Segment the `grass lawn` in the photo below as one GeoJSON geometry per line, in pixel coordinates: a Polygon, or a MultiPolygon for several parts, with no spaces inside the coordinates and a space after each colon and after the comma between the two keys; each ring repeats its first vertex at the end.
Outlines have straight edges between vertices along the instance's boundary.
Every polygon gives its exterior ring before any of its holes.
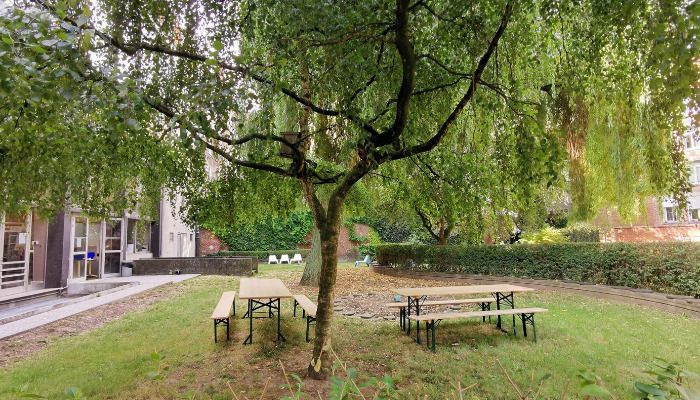
{"type": "MultiPolygon", "coordinates": [[[[518,397],[499,365],[499,361],[524,392],[546,374],[552,375],[542,386],[539,398],[578,398],[578,382],[575,376],[579,370],[591,370],[601,377],[605,387],[619,399],[634,398],[632,382],[644,377],[643,373],[655,356],[678,362],[689,369],[700,372],[700,321],[653,310],[557,292],[535,292],[517,297],[518,305],[543,306],[551,311],[537,319],[538,341],[503,334],[490,325],[477,322],[450,322],[439,325],[437,354],[432,354],[401,332],[396,322],[366,321],[358,318],[335,316],[334,347],[341,360],[360,371],[362,376],[392,374],[400,391],[399,398],[449,398],[455,396],[453,387],[475,385],[465,393],[465,398],[512,399],[518,397]]],[[[272,320],[255,320],[255,343],[249,347],[241,344],[248,325],[237,319],[233,325],[233,341],[214,344],[210,314],[223,289],[237,288],[238,278],[206,276],[179,283],[187,288],[181,294],[155,304],[143,312],[132,313],[85,334],[53,340],[46,349],[10,366],[0,374],[0,392],[4,398],[14,398],[8,392],[19,388],[51,398],[62,398],[65,388],[76,387],[89,399],[182,398],[214,399],[277,398],[288,394],[280,362],[288,373],[303,375],[310,357],[311,345],[304,342],[304,322],[291,316],[291,302],[283,303],[283,329],[288,341],[278,347],[273,342],[275,326],[272,320]],[[164,358],[160,365],[162,380],[151,380],[149,373],[160,368],[151,355],[155,350],[164,358]]],[[[338,292],[381,292],[395,285],[445,285],[441,282],[384,277],[344,264],[338,277],[338,292]]],[[[301,273],[301,266],[261,266],[260,275],[282,277],[293,292],[308,291],[293,285],[301,273]]],[[[309,398],[326,397],[330,384],[306,380],[304,386],[309,398]]],[[[237,316],[242,316],[245,305],[239,302],[237,316]]]]}

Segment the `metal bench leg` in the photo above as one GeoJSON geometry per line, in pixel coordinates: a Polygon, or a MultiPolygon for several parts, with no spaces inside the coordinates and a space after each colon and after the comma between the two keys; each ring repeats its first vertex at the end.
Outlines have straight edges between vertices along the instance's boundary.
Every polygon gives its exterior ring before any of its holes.
{"type": "Polygon", "coordinates": [[[411,336],[410,335],[411,331],[411,325],[412,325],[411,321],[408,317],[410,317],[411,313],[412,301],[410,296],[406,299],[408,299],[407,315],[407,321],[408,325],[406,331],[407,335],[411,336]]]}
{"type": "Polygon", "coordinates": [[[426,344],[429,348],[430,346],[430,326],[430,322],[426,322],[426,344]]]}
{"type": "Polygon", "coordinates": [[[400,308],[399,318],[399,322],[401,329],[405,331],[406,330],[405,321],[406,317],[406,313],[405,308],[400,308]]]}
{"type": "MultiPolygon", "coordinates": [[[[517,336],[516,330],[516,326],[515,315],[512,315],[513,332],[514,336],[517,336]]],[[[513,292],[510,293],[511,305],[514,310],[515,306],[515,303],[514,296],[513,292]]]]}
{"type": "Polygon", "coordinates": [[[296,298],[293,303],[293,316],[296,317],[296,313],[297,305],[298,304],[296,298]]]}
{"type": "Polygon", "coordinates": [[[309,337],[310,325],[310,318],[307,318],[306,321],[306,342],[308,342],[310,341],[309,337]]]}
{"type": "Polygon", "coordinates": [[[426,328],[427,348],[431,350],[434,354],[435,352],[435,346],[436,348],[435,339],[435,334],[436,326],[438,321],[434,320],[430,321],[426,321],[426,328]]]}
{"type": "Polygon", "coordinates": [[[236,316],[236,304],[235,299],[234,297],[233,304],[233,316],[236,316]]]}
{"type": "Polygon", "coordinates": [[[421,343],[420,336],[420,324],[419,320],[416,320],[416,340],[419,345],[421,343]]]}
{"type": "Polygon", "coordinates": [[[227,341],[231,340],[230,339],[229,329],[230,325],[230,320],[228,317],[226,320],[226,327],[227,337],[227,341]]]}
{"type": "Polygon", "coordinates": [[[523,328],[524,336],[527,337],[527,330],[526,326],[528,323],[532,325],[533,338],[536,343],[537,341],[536,328],[535,321],[535,317],[534,313],[528,314],[523,313],[523,314],[519,315],[522,320],[522,324],[523,328]]]}
{"type": "Polygon", "coordinates": [[[535,317],[533,313],[531,317],[532,319],[533,337],[534,341],[537,342],[536,328],[535,323],[535,317]]]}
{"type": "Polygon", "coordinates": [[[214,321],[214,335],[215,343],[217,343],[217,323],[215,319],[214,321]]]}

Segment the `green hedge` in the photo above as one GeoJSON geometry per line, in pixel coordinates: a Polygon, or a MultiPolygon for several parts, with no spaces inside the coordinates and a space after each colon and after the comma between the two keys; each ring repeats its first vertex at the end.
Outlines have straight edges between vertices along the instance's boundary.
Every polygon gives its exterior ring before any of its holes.
{"type": "Polygon", "coordinates": [[[306,249],[295,249],[293,250],[253,251],[221,251],[210,256],[217,257],[247,256],[259,257],[258,258],[260,262],[266,262],[270,254],[274,254],[278,257],[284,254],[288,254],[291,259],[294,254],[301,254],[304,259],[306,258],[310,250],[306,249]]]}
{"type": "Polygon", "coordinates": [[[566,280],[635,288],[645,288],[660,292],[700,296],[700,243],[563,243],[561,244],[477,246],[438,246],[393,244],[377,246],[377,259],[380,265],[392,266],[411,270],[566,280]]]}
{"type": "Polygon", "coordinates": [[[305,241],[306,236],[310,233],[313,223],[310,212],[292,212],[285,218],[279,217],[258,221],[254,223],[231,227],[207,227],[213,230],[214,234],[235,251],[274,251],[278,249],[294,248],[305,241]]]}

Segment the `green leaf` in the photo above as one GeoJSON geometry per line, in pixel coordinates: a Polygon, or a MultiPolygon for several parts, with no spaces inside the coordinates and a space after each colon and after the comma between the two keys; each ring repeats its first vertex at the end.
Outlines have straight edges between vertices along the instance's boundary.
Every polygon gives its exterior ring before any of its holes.
{"type": "Polygon", "coordinates": [[[212,44],[213,48],[217,51],[221,51],[224,47],[224,45],[221,41],[217,40],[215,40],[212,44]]]}
{"type": "Polygon", "coordinates": [[[634,385],[635,389],[644,394],[651,395],[657,397],[666,398],[669,394],[669,392],[663,390],[655,386],[640,382],[635,382],[634,385]]]}
{"type": "Polygon", "coordinates": [[[587,396],[597,398],[606,398],[610,397],[610,393],[604,388],[594,383],[590,383],[592,384],[587,384],[582,387],[579,393],[582,396],[587,396]]]}

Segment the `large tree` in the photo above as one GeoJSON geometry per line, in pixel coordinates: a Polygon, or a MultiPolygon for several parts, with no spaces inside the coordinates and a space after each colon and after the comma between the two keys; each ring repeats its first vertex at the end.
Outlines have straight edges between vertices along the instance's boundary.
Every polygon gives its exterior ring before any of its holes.
{"type": "Polygon", "coordinates": [[[554,169],[549,153],[566,145],[552,128],[564,107],[548,98],[585,102],[594,134],[582,142],[596,145],[580,157],[591,158],[619,149],[604,176],[619,176],[626,199],[638,198],[641,193],[672,194],[686,171],[674,141],[688,100],[693,107],[698,95],[690,90],[699,75],[694,60],[697,54],[698,5],[681,1],[498,1],[384,0],[327,2],[255,0],[222,2],[215,0],[78,1],[18,0],[12,9],[3,11],[0,34],[2,124],[3,210],[15,201],[41,198],[48,208],[60,208],[67,198],[79,205],[99,207],[103,199],[119,196],[118,181],[109,176],[110,165],[126,179],[129,168],[113,163],[115,149],[132,144],[124,163],[134,165],[132,177],[151,188],[160,183],[175,186],[185,194],[198,191],[202,181],[196,170],[205,151],[218,155],[225,163],[223,193],[231,192],[231,210],[270,209],[277,202],[287,207],[286,195],[302,192],[321,238],[321,264],[315,344],[309,367],[310,377],[325,377],[330,369],[331,329],[338,235],[344,204],[356,185],[384,164],[433,151],[446,137],[470,135],[470,127],[488,124],[490,145],[464,148],[475,154],[488,147],[503,165],[519,173],[508,174],[514,185],[539,180],[554,169]],[[109,182],[97,197],[79,189],[77,178],[61,182],[61,174],[42,176],[27,169],[23,162],[61,167],[59,162],[36,148],[69,153],[94,135],[100,135],[92,165],[70,164],[74,175],[109,182]],[[280,132],[275,123],[276,104],[290,100],[304,119],[293,132],[280,132]],[[266,188],[272,201],[263,205],[246,201],[246,193],[259,193],[266,188]],[[29,189],[11,178],[20,173],[43,184],[29,189]],[[44,133],[70,133],[76,137],[67,141],[44,133]],[[36,141],[38,147],[25,146],[26,141],[36,141]]]}

